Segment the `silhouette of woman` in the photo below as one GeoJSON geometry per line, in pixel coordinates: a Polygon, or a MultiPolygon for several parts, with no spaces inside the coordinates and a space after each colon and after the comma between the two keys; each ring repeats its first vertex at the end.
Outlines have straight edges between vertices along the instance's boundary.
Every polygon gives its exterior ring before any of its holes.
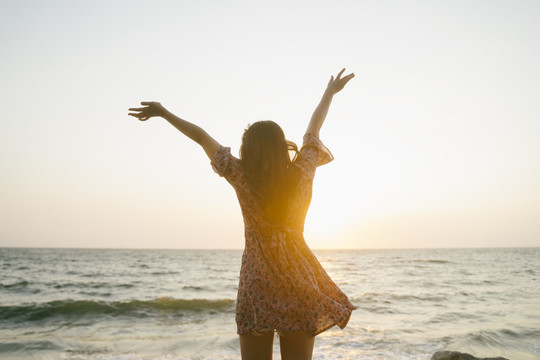
{"type": "Polygon", "coordinates": [[[203,129],[174,115],[157,102],[142,102],[143,107],[130,109],[130,114],[143,122],[155,116],[163,117],[189,138],[201,145],[208,157],[215,172],[226,179],[233,187],[237,194],[245,224],[245,244],[239,282],[236,311],[237,332],[240,336],[241,355],[243,360],[264,360],[272,358],[273,335],[276,330],[280,337],[280,347],[283,360],[298,360],[311,359],[315,336],[335,325],[345,327],[355,307],[327,274],[305,242],[303,235],[304,222],[311,199],[313,178],[317,167],[333,160],[333,156],[319,139],[319,131],[326,117],[332,98],[354,77],[354,73],[341,77],[346,69],[342,69],[336,77],[332,76],[319,104],[313,114],[304,136],[302,148],[298,151],[294,143],[287,141],[281,128],[273,121],[259,121],[248,127],[243,134],[239,159],[231,155],[230,148],[222,146],[203,129]],[[297,153],[291,161],[289,151],[297,153]]]}

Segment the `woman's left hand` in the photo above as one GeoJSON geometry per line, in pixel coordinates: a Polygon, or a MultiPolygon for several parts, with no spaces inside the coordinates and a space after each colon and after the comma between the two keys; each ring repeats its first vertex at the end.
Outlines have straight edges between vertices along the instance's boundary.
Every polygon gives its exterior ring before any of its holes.
{"type": "Polygon", "coordinates": [[[137,118],[141,121],[145,121],[153,117],[158,116],[162,116],[166,113],[166,109],[158,102],[140,102],[145,107],[137,108],[129,108],[130,113],[127,114],[137,118]]]}

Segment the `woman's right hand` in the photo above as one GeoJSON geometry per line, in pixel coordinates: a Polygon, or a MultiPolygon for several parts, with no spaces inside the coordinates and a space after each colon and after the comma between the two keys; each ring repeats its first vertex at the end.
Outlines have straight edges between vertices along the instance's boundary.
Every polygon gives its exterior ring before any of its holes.
{"type": "Polygon", "coordinates": [[[334,94],[342,90],[349,80],[350,80],[355,76],[354,73],[349,74],[342,78],[341,77],[341,76],[345,70],[345,68],[343,68],[338,74],[334,80],[334,77],[332,76],[329,82],[327,87],[327,91],[332,92],[330,93],[334,94]]]}
{"type": "Polygon", "coordinates": [[[143,107],[139,108],[129,108],[130,113],[127,114],[137,118],[141,121],[145,121],[153,117],[158,116],[162,116],[166,113],[166,109],[158,102],[140,102],[143,107]]]}

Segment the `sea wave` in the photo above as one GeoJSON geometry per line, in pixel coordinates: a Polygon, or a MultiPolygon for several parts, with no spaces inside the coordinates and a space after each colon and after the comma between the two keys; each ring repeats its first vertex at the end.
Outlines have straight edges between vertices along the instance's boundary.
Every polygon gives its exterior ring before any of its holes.
{"type": "Polygon", "coordinates": [[[12,291],[15,290],[21,289],[26,287],[30,284],[29,283],[28,281],[20,281],[18,282],[13,283],[9,283],[3,284],[5,283],[0,283],[0,289],[8,289],[12,291]]]}
{"type": "Polygon", "coordinates": [[[415,259],[411,261],[413,262],[420,263],[443,264],[447,264],[451,262],[446,260],[430,259],[415,259]]]}
{"type": "Polygon", "coordinates": [[[408,303],[442,303],[448,296],[444,294],[424,294],[420,295],[406,294],[396,294],[387,292],[383,293],[373,292],[366,292],[357,297],[351,298],[352,303],[384,303],[388,304],[393,303],[399,304],[408,303]]]}
{"type": "Polygon", "coordinates": [[[169,313],[184,314],[182,313],[229,312],[234,311],[234,300],[228,299],[211,300],[207,299],[176,299],[168,297],[162,297],[152,300],[108,301],[80,300],[64,300],[52,301],[44,303],[15,306],[0,306],[0,322],[30,322],[46,320],[53,318],[72,318],[104,316],[122,317],[137,317],[154,316],[158,311],[160,314],[169,313]]]}
{"type": "Polygon", "coordinates": [[[38,340],[32,341],[5,342],[0,342],[0,354],[9,353],[21,353],[30,351],[49,350],[60,350],[63,348],[56,343],[52,341],[44,340],[38,340]]]}

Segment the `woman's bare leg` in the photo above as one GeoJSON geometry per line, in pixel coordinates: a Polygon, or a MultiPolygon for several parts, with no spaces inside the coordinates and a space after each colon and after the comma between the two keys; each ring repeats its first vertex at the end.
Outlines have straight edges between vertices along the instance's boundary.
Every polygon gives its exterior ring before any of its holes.
{"type": "Polygon", "coordinates": [[[240,335],[240,340],[241,356],[242,360],[271,360],[273,351],[273,342],[274,336],[273,332],[268,333],[260,336],[250,334],[240,335]]]}
{"type": "Polygon", "coordinates": [[[280,335],[280,345],[282,360],[311,360],[314,344],[315,337],[308,337],[305,333],[301,332],[286,332],[280,335]]]}

